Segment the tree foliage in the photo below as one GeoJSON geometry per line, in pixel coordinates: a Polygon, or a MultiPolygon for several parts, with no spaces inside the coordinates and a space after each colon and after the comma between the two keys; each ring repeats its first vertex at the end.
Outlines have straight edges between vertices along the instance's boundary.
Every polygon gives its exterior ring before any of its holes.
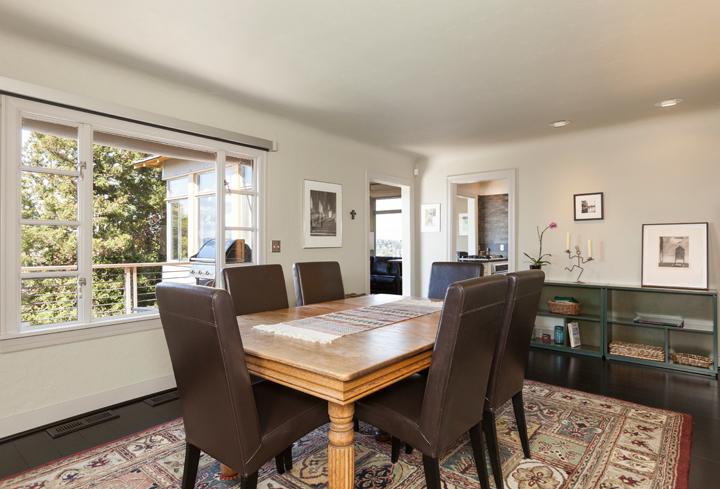
{"type": "MultiPolygon", "coordinates": [[[[160,172],[152,168],[134,168],[133,163],[149,155],[105,146],[93,145],[92,226],[85,228],[92,232],[92,250],[93,264],[112,264],[166,262],[165,203],[166,187],[160,172]]],[[[23,219],[75,221],[79,219],[78,185],[82,184],[78,177],[26,171],[22,174],[22,191],[21,214],[23,219]]],[[[75,319],[77,312],[77,286],[73,278],[26,280],[23,286],[22,314],[24,323],[42,324],[75,319]]],[[[22,252],[21,262],[24,267],[77,265],[78,256],[78,229],[74,226],[24,225],[21,238],[22,252]]],[[[25,166],[73,170],[78,170],[77,142],[70,139],[35,132],[30,134],[23,146],[22,161],[25,166]]],[[[125,269],[118,267],[93,270],[93,316],[105,316],[124,312],[125,269]]],[[[135,287],[154,290],[153,278],[142,274],[135,287]]]]}

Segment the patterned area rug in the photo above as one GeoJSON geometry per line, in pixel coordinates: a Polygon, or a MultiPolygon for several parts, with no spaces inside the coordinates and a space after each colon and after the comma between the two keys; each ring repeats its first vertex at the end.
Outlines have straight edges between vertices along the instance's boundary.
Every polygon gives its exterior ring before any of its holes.
{"type": "MultiPolygon", "coordinates": [[[[517,489],[596,488],[601,489],[687,489],[689,466],[691,419],[688,415],[645,407],[613,399],[526,381],[524,392],[532,459],[523,459],[511,405],[505,405],[498,419],[498,429],[506,487],[517,489]]],[[[135,435],[49,464],[1,481],[1,488],[55,489],[60,488],[125,488],[148,489],[180,487],[184,460],[183,421],[179,419],[135,435]]],[[[418,489],[426,486],[421,455],[416,451],[408,456],[401,450],[400,461],[393,466],[390,462],[390,445],[375,443],[372,427],[362,424],[356,439],[355,487],[359,489],[386,488],[418,489]]],[[[263,489],[321,489],[327,487],[327,425],[301,439],[293,448],[294,469],[284,475],[277,475],[273,460],[263,467],[259,476],[259,487],[263,489]]],[[[475,489],[480,486],[467,434],[441,456],[441,478],[448,489],[475,489]]],[[[220,463],[205,454],[201,457],[196,489],[239,487],[239,479],[226,482],[219,478],[220,463]]]]}
{"type": "Polygon", "coordinates": [[[277,334],[307,341],[327,344],[340,337],[392,324],[436,312],[442,309],[443,301],[437,301],[410,299],[406,299],[388,303],[331,313],[284,323],[260,325],[253,327],[253,329],[277,334]]]}

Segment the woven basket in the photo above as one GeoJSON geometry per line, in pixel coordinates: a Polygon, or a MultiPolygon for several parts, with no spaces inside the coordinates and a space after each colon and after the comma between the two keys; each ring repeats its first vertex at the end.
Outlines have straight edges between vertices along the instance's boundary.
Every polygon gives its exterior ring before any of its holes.
{"type": "Polygon", "coordinates": [[[625,356],[642,359],[664,362],[665,356],[665,350],[663,347],[659,347],[641,344],[629,343],[614,341],[609,344],[609,353],[617,355],[625,356]]]}
{"type": "Polygon", "coordinates": [[[710,358],[698,355],[683,353],[671,353],[670,355],[672,358],[674,363],[679,364],[687,365],[704,368],[708,368],[714,363],[710,358]]]}
{"type": "Polygon", "coordinates": [[[579,314],[582,303],[556,302],[549,299],[547,302],[550,312],[556,314],[567,315],[574,316],[579,314]]]}

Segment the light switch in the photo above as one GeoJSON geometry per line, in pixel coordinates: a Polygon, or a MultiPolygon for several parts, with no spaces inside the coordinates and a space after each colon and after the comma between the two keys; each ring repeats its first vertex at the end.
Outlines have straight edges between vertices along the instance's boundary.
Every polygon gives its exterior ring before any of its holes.
{"type": "Polygon", "coordinates": [[[279,253],[281,250],[281,244],[280,240],[272,240],[272,252],[275,253],[279,253]]]}

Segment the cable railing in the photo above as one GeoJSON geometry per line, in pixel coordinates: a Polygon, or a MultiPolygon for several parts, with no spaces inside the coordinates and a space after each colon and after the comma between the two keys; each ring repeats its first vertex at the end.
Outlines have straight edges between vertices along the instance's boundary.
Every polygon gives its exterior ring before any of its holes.
{"type": "MultiPolygon", "coordinates": [[[[154,286],[163,281],[194,284],[196,280],[189,275],[190,262],[152,262],[148,263],[103,264],[92,265],[92,318],[100,318],[153,311],[157,309],[157,300],[154,286]]],[[[21,295],[21,320],[23,327],[28,327],[77,320],[79,298],[83,292],[78,285],[78,277],[33,278],[32,275],[25,275],[22,280],[21,295]]],[[[76,270],[75,266],[45,266],[41,267],[22,267],[21,272],[46,272],[76,270]]]]}

